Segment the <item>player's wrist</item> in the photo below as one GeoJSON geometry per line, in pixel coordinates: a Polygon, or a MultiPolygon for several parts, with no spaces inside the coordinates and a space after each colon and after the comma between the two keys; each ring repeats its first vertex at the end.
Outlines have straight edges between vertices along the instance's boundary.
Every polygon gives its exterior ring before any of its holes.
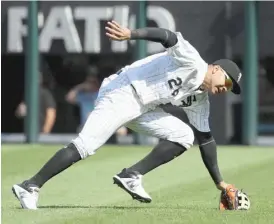
{"type": "Polygon", "coordinates": [[[228,184],[223,181],[220,182],[216,184],[217,189],[218,189],[222,191],[226,189],[228,185],[228,184]]]}
{"type": "Polygon", "coordinates": [[[136,30],[129,30],[129,39],[131,40],[138,39],[139,38],[138,31],[136,30]]]}

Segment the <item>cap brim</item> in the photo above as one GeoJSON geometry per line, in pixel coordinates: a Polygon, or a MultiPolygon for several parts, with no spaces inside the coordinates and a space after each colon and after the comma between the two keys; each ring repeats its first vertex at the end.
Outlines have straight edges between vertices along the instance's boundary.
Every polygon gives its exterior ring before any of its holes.
{"type": "Polygon", "coordinates": [[[230,76],[231,80],[232,78],[233,84],[233,89],[230,91],[237,95],[239,95],[241,92],[241,88],[239,84],[230,76]]]}

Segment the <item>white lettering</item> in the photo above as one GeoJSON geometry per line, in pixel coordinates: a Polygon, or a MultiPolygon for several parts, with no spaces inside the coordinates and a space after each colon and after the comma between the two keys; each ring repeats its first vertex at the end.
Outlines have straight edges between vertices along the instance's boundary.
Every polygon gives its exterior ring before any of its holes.
{"type": "Polygon", "coordinates": [[[82,48],[79,36],[74,23],[71,9],[69,6],[61,7],[52,7],[48,16],[44,27],[41,32],[40,37],[40,50],[43,52],[49,52],[52,44],[52,41],[56,39],[63,39],[65,47],[67,52],[78,52],[78,53],[82,52],[82,48]]]}
{"type": "MultiPolygon", "coordinates": [[[[38,26],[41,30],[39,40],[39,48],[41,52],[50,52],[54,40],[63,40],[66,52],[71,53],[78,53],[82,52],[91,53],[99,53],[102,51],[101,46],[101,39],[104,34],[101,30],[100,25],[100,21],[113,19],[119,22],[123,26],[132,29],[136,29],[136,15],[133,14],[129,15],[130,9],[126,4],[113,7],[74,7],[74,15],[70,6],[52,6],[46,19],[41,11],[38,14],[38,26]],[[83,48],[82,47],[78,31],[76,30],[74,19],[79,20],[84,20],[85,25],[84,29],[83,48]]],[[[27,18],[27,7],[11,7],[8,9],[7,28],[7,51],[16,53],[23,52],[24,47],[22,38],[27,35],[27,25],[23,23],[23,20],[27,18]]],[[[147,13],[149,20],[153,20],[160,27],[175,31],[175,23],[174,18],[168,10],[160,6],[148,6],[147,13]]],[[[128,41],[123,41],[121,42],[113,41],[111,43],[111,50],[114,52],[126,52],[128,49],[128,41]]],[[[156,53],[163,50],[162,44],[148,42],[148,54],[156,53]]],[[[129,44],[135,44],[135,41],[131,40],[129,44]]]]}
{"type": "MultiPolygon", "coordinates": [[[[129,29],[133,30],[136,29],[136,14],[135,16],[134,14],[130,16],[129,19],[129,29]]],[[[137,40],[130,40],[130,42],[129,40],[130,44],[135,45],[136,41],[137,40]]]]}
{"type": "Polygon", "coordinates": [[[37,20],[38,26],[39,28],[43,27],[44,23],[44,17],[43,13],[39,12],[38,13],[38,22],[37,20]]]}
{"type": "MultiPolygon", "coordinates": [[[[168,29],[172,31],[176,31],[174,18],[170,12],[166,9],[160,6],[148,6],[147,9],[147,13],[148,19],[153,21],[156,22],[157,26],[159,27],[168,29]]],[[[150,54],[156,53],[164,50],[163,46],[161,44],[152,42],[148,42],[147,45],[147,53],[150,54]]],[[[136,29],[136,15],[131,15],[129,19],[129,28],[132,29],[136,29]]],[[[135,40],[131,40],[130,43],[134,45],[136,42],[135,40]]]]}
{"type": "Polygon", "coordinates": [[[7,51],[10,52],[16,53],[24,51],[23,50],[23,46],[22,37],[27,35],[27,26],[23,24],[23,19],[27,19],[27,11],[26,7],[12,7],[8,9],[7,18],[7,51]]]}
{"type": "Polygon", "coordinates": [[[100,20],[107,20],[111,18],[113,11],[113,9],[109,7],[77,7],[75,10],[75,15],[76,19],[81,19],[85,20],[85,29],[84,42],[84,46],[85,52],[90,53],[100,53],[101,51],[101,37],[100,24],[100,20]]]}

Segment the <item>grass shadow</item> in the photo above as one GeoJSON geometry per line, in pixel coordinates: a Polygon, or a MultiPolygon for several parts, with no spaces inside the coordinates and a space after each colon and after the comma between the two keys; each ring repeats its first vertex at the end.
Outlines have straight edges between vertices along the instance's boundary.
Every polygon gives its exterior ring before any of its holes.
{"type": "Polygon", "coordinates": [[[123,210],[143,210],[152,209],[150,210],[157,209],[161,210],[164,209],[168,209],[177,210],[175,209],[182,210],[198,210],[196,209],[205,210],[217,210],[217,209],[212,207],[200,206],[197,209],[197,206],[185,205],[186,206],[179,205],[181,206],[160,206],[155,205],[149,206],[151,205],[141,206],[102,206],[104,205],[97,206],[89,205],[91,206],[85,205],[46,205],[44,206],[40,206],[37,208],[42,209],[82,209],[104,209],[123,210]]]}

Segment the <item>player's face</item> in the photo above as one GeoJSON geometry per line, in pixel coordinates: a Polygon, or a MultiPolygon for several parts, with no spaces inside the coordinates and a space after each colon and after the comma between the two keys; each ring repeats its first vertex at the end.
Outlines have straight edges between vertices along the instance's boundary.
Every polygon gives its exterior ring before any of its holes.
{"type": "Polygon", "coordinates": [[[223,69],[219,66],[214,66],[212,72],[211,88],[210,91],[213,94],[217,94],[226,92],[231,90],[232,88],[232,81],[223,69]]]}

